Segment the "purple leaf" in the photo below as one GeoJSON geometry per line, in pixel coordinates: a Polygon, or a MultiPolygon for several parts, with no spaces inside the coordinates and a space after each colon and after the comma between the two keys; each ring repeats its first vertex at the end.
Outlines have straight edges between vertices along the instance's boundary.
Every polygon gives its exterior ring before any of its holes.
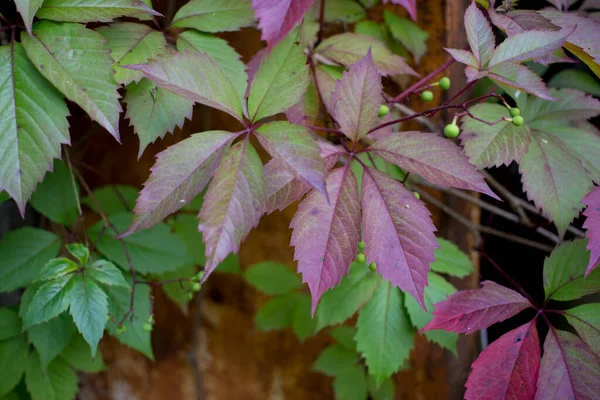
{"type": "Polygon", "coordinates": [[[336,82],[343,76],[343,68],[339,67],[340,72],[337,67],[319,65],[315,69],[315,82],[322,100],[329,114],[333,114],[332,96],[336,86],[336,82]],[[339,71],[339,79],[337,74],[339,71]],[[335,72],[336,76],[333,76],[335,72]]]}
{"type": "Polygon", "coordinates": [[[434,317],[431,321],[423,330],[441,329],[458,333],[471,333],[488,327],[495,323],[503,321],[532,306],[521,294],[491,281],[484,281],[481,288],[461,291],[450,296],[445,300],[434,305],[435,309],[433,313],[434,317]]]}
{"type": "Polygon", "coordinates": [[[535,400],[558,399],[596,399],[600,390],[600,358],[592,352],[588,345],[576,336],[568,332],[555,329],[551,326],[544,345],[544,350],[537,385],[535,400]]]}
{"type": "Polygon", "coordinates": [[[406,9],[410,15],[413,20],[416,21],[417,19],[417,7],[416,0],[384,0],[384,3],[390,3],[400,5],[406,9]]]}
{"type": "Polygon", "coordinates": [[[216,170],[221,160],[223,153],[227,146],[237,135],[222,131],[211,131],[194,134],[189,138],[174,145],[157,155],[157,163],[151,168],[152,173],[139,196],[134,210],[135,216],[131,226],[120,236],[126,236],[143,229],[151,227],[185,205],[202,191],[216,170]]]}
{"type": "Polygon", "coordinates": [[[312,298],[312,313],[314,314],[316,307],[321,296],[325,291],[339,283],[343,276],[347,274],[350,263],[355,257],[357,246],[361,236],[360,221],[360,205],[358,195],[358,186],[355,176],[350,171],[349,165],[330,171],[326,181],[330,202],[330,206],[320,192],[312,191],[300,205],[298,211],[290,225],[293,230],[291,243],[295,248],[295,260],[298,260],[298,270],[303,276],[303,282],[308,283],[312,298]]]}
{"type": "Polygon", "coordinates": [[[362,204],[366,263],[375,262],[377,266],[377,271],[394,285],[413,296],[425,310],[424,289],[427,284],[427,274],[429,270],[429,264],[435,260],[434,250],[439,247],[437,239],[433,233],[436,229],[431,220],[430,213],[423,202],[419,200],[401,183],[385,174],[370,168],[365,168],[363,172],[362,185],[362,204]]]}
{"type": "Polygon", "coordinates": [[[314,79],[311,79],[306,91],[300,100],[285,112],[287,120],[292,124],[303,125],[314,125],[318,118],[320,107],[320,103],[314,79]]]}
{"type": "Polygon", "coordinates": [[[533,97],[529,97],[527,105],[528,118],[531,122],[548,121],[583,120],[594,117],[600,114],[600,100],[575,89],[564,88],[559,90],[555,89],[551,89],[549,93],[552,97],[558,99],[555,101],[547,101],[533,97]]]}
{"type": "Polygon", "coordinates": [[[234,86],[218,64],[207,54],[201,54],[197,52],[185,51],[187,52],[166,55],[148,64],[128,65],[122,67],[141,71],[149,79],[159,86],[191,100],[226,112],[240,120],[242,119],[242,110],[241,101],[234,86]]]}
{"type": "Polygon", "coordinates": [[[487,74],[488,77],[504,85],[533,94],[545,100],[557,100],[551,96],[548,89],[545,84],[538,75],[531,71],[526,66],[515,63],[501,63],[490,68],[487,74]]]}
{"type": "Polygon", "coordinates": [[[256,132],[261,143],[275,159],[279,159],[288,170],[293,173],[295,177],[310,184],[326,196],[327,194],[325,187],[325,167],[323,159],[319,156],[319,147],[316,141],[312,138],[310,133],[306,128],[296,125],[292,125],[287,122],[273,122],[261,126],[256,132]]]}
{"type": "Polygon", "coordinates": [[[534,398],[536,391],[536,387],[540,366],[540,345],[536,325],[536,319],[501,336],[482,352],[472,366],[472,370],[465,385],[467,389],[465,396],[465,400],[493,400],[516,399],[525,400],[534,398]]]}
{"type": "Polygon", "coordinates": [[[469,161],[457,145],[435,134],[413,131],[396,134],[378,141],[367,149],[388,161],[435,184],[447,187],[453,187],[480,192],[498,199],[484,181],[483,177],[469,161]]]}
{"type": "Polygon", "coordinates": [[[265,40],[270,48],[281,40],[300,22],[315,0],[252,0],[252,7],[255,11],[255,15],[259,20],[259,27],[262,32],[261,40],[265,40]]]}
{"type": "Polygon", "coordinates": [[[545,31],[556,31],[561,30],[559,26],[553,24],[550,20],[543,17],[542,15],[535,11],[529,10],[523,10],[513,11],[507,14],[501,14],[497,13],[493,10],[489,10],[489,15],[492,22],[495,25],[506,32],[509,37],[519,33],[532,30],[545,31]]]}
{"type": "Polygon", "coordinates": [[[476,69],[478,69],[478,61],[473,53],[469,51],[460,49],[444,48],[457,62],[471,66],[476,69]]]}
{"type": "Polygon", "coordinates": [[[586,248],[590,251],[591,255],[589,263],[586,272],[587,277],[591,272],[593,270],[600,265],[600,187],[595,187],[581,202],[587,206],[587,209],[583,213],[587,218],[583,226],[587,231],[588,244],[586,248]]]}
{"type": "Polygon", "coordinates": [[[472,53],[479,62],[479,69],[485,68],[493,54],[495,45],[495,38],[491,27],[484,15],[478,8],[475,1],[472,1],[465,14],[464,21],[467,36],[472,53]]]}
{"type": "Polygon", "coordinates": [[[217,170],[205,196],[202,208],[198,216],[200,221],[199,230],[203,235],[206,247],[206,260],[204,281],[217,266],[231,252],[238,252],[241,243],[251,229],[257,225],[265,209],[266,200],[263,167],[258,155],[246,136],[243,141],[234,144],[217,170]]]}
{"type": "MultiPolygon", "coordinates": [[[[273,159],[264,166],[267,203],[267,207],[266,212],[269,214],[276,210],[283,210],[292,203],[299,200],[302,196],[310,191],[312,187],[307,183],[295,178],[294,174],[288,170],[282,160],[278,159],[273,159]]],[[[317,141],[320,148],[320,156],[324,159],[325,165],[325,170],[328,171],[334,167],[342,154],[346,154],[345,150],[324,141],[317,141]]]]}
{"type": "Polygon", "coordinates": [[[348,72],[344,72],[342,79],[337,82],[331,101],[333,116],[339,124],[342,131],[352,141],[357,142],[364,136],[378,123],[378,110],[383,101],[381,80],[372,59],[370,50],[363,59],[353,65],[348,72]]]}

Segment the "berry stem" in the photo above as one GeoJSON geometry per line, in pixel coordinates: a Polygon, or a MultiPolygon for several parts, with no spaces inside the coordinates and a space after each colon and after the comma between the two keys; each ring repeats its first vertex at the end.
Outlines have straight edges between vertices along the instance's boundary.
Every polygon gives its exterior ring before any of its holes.
{"type": "Polygon", "coordinates": [[[452,57],[443,64],[435,70],[430,73],[400,94],[393,99],[392,102],[400,102],[408,97],[426,83],[432,79],[437,75],[452,65],[455,61],[452,57]]]}

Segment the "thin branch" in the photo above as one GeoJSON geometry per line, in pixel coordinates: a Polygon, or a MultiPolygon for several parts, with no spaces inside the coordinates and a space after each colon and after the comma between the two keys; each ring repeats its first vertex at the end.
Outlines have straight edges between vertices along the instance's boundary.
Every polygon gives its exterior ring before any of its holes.
{"type": "Polygon", "coordinates": [[[324,18],[325,12],[325,4],[326,0],[320,0],[319,17],[319,28],[317,34],[317,39],[315,44],[315,48],[322,41],[323,35],[324,18]]]}
{"type": "Polygon", "coordinates": [[[453,58],[449,58],[446,62],[436,69],[427,75],[400,94],[393,99],[394,102],[400,102],[411,95],[414,91],[420,88],[421,86],[429,81],[452,65],[455,62],[453,58]]]}

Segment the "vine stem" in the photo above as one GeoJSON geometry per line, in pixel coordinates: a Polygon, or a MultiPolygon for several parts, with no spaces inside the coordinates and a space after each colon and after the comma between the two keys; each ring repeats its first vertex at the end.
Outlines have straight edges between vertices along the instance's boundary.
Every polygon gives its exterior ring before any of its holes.
{"type": "Polygon", "coordinates": [[[324,17],[325,11],[325,4],[326,0],[320,0],[319,17],[319,28],[317,34],[317,39],[315,43],[315,47],[320,43],[321,43],[323,36],[324,17]]]}
{"type": "Polygon", "coordinates": [[[414,84],[394,98],[393,98],[392,102],[400,102],[408,97],[426,83],[445,70],[451,66],[455,61],[452,57],[446,61],[446,62],[414,84]]]}

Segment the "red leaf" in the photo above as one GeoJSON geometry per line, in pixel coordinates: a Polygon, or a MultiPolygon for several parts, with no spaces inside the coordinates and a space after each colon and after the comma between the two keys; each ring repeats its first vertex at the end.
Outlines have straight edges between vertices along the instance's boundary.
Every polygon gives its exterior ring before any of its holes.
{"type": "Polygon", "coordinates": [[[387,161],[395,164],[401,168],[418,175],[435,184],[447,187],[453,187],[480,192],[494,198],[499,199],[491,190],[484,181],[483,177],[469,161],[457,145],[435,134],[413,131],[399,133],[378,141],[366,150],[376,153],[387,161]]]}
{"type": "Polygon", "coordinates": [[[531,306],[525,297],[514,291],[491,281],[484,281],[481,288],[461,291],[449,296],[447,300],[435,304],[434,317],[423,330],[440,329],[457,333],[471,333],[480,329],[486,328],[495,323],[508,319],[531,306]]]}
{"type": "Polygon", "coordinates": [[[586,272],[586,276],[588,276],[592,270],[600,265],[600,187],[595,187],[582,201],[583,204],[587,205],[587,209],[583,213],[587,218],[583,226],[587,230],[588,244],[586,248],[591,252],[590,262],[589,263],[586,272]]]}
{"type": "Polygon", "coordinates": [[[348,165],[332,170],[325,181],[329,195],[330,206],[322,194],[313,190],[300,205],[298,211],[290,225],[293,230],[291,243],[295,248],[295,260],[298,260],[298,270],[303,276],[303,282],[307,282],[312,295],[312,311],[313,315],[321,295],[328,289],[336,285],[348,271],[350,263],[356,257],[356,251],[361,234],[360,223],[360,205],[358,195],[358,184],[348,165]]]}
{"type": "Polygon", "coordinates": [[[355,143],[368,133],[378,122],[378,110],[383,101],[381,93],[382,89],[380,76],[373,62],[370,49],[365,57],[353,65],[348,72],[344,72],[342,79],[336,82],[335,90],[332,96],[331,103],[333,110],[333,116],[339,124],[342,132],[355,143]]]}
{"type": "Polygon", "coordinates": [[[413,20],[416,21],[417,19],[417,9],[416,0],[384,0],[384,3],[392,2],[390,3],[400,5],[403,7],[407,10],[413,20]]]}
{"type": "Polygon", "coordinates": [[[293,29],[302,19],[304,15],[309,9],[315,0],[252,0],[252,7],[255,11],[255,15],[259,20],[259,27],[262,31],[262,40],[265,40],[270,48],[285,37],[289,31],[293,29]]]}
{"type": "Polygon", "coordinates": [[[481,69],[485,68],[494,51],[495,45],[495,38],[491,27],[484,15],[478,8],[475,1],[472,1],[465,14],[464,20],[465,28],[471,50],[475,57],[479,62],[479,68],[481,69]]]}
{"type": "Polygon", "coordinates": [[[561,399],[597,399],[600,392],[600,358],[578,337],[568,332],[555,329],[551,326],[544,345],[544,355],[542,359],[537,385],[538,389],[534,400],[561,399]]]}
{"type": "Polygon", "coordinates": [[[540,366],[540,345],[536,325],[536,319],[501,336],[482,352],[472,366],[472,370],[466,384],[465,400],[496,400],[505,399],[526,400],[534,398],[540,366]]]}
{"type": "Polygon", "coordinates": [[[373,169],[365,168],[363,173],[362,200],[365,252],[368,263],[375,262],[378,270],[384,278],[413,296],[425,310],[423,293],[427,282],[427,275],[430,263],[434,261],[434,251],[439,245],[433,232],[436,230],[430,218],[430,213],[423,202],[419,200],[401,183],[385,174],[373,169]]]}

